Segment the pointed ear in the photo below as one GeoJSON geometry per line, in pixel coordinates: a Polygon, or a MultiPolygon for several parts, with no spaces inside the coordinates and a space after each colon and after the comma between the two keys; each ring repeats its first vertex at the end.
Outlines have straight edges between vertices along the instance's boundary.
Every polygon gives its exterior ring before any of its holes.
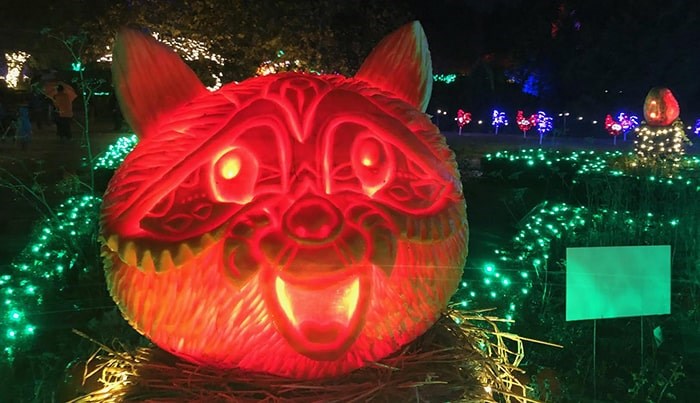
{"type": "Polygon", "coordinates": [[[197,95],[207,90],[195,74],[180,58],[175,52],[152,37],[132,29],[124,29],[117,36],[113,49],[112,75],[115,89],[124,117],[139,137],[144,138],[151,134],[152,126],[160,116],[183,104],[197,95]]]}
{"type": "Polygon", "coordinates": [[[355,77],[368,82],[381,89],[390,92],[424,112],[427,107],[432,91],[432,66],[426,36],[418,20],[405,25],[384,38],[373,50],[363,63],[355,77]]]}

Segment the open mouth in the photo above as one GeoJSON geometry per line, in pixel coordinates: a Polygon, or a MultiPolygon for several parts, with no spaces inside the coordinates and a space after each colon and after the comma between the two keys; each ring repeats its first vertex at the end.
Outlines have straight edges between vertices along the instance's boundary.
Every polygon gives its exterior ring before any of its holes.
{"type": "Polygon", "coordinates": [[[313,359],[320,360],[334,360],[347,350],[354,341],[361,329],[366,307],[367,280],[368,276],[359,274],[355,274],[329,277],[322,282],[316,279],[312,282],[299,281],[295,279],[286,279],[281,276],[274,276],[274,305],[279,329],[295,350],[313,359]]]}

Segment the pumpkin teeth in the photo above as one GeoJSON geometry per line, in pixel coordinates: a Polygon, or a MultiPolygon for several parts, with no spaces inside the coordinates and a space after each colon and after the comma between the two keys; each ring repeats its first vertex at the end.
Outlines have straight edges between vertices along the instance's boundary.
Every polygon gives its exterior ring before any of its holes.
{"type": "Polygon", "coordinates": [[[105,239],[104,236],[101,240],[112,253],[117,253],[122,261],[128,265],[136,267],[146,272],[153,271],[165,271],[182,266],[192,259],[199,253],[216,242],[216,238],[211,234],[207,233],[196,239],[182,242],[168,246],[162,247],[148,247],[139,243],[134,240],[121,240],[118,235],[111,235],[105,239]]]}
{"type": "Polygon", "coordinates": [[[135,243],[132,241],[127,241],[127,242],[120,244],[119,253],[121,259],[126,263],[131,266],[137,266],[137,249],[135,243]]]}
{"type": "Polygon", "coordinates": [[[107,239],[106,243],[109,249],[113,251],[117,251],[118,250],[119,242],[119,237],[116,235],[112,235],[107,239]]]}
{"type": "Polygon", "coordinates": [[[191,249],[187,243],[184,242],[179,245],[177,254],[175,255],[173,259],[175,266],[181,266],[185,263],[191,260],[195,256],[191,249]]]}
{"type": "Polygon", "coordinates": [[[170,250],[166,249],[160,253],[156,266],[157,271],[164,272],[169,270],[175,267],[170,250]]]}
{"type": "Polygon", "coordinates": [[[143,271],[146,272],[154,272],[156,269],[150,250],[146,250],[143,255],[142,261],[140,262],[140,266],[143,271]]]}

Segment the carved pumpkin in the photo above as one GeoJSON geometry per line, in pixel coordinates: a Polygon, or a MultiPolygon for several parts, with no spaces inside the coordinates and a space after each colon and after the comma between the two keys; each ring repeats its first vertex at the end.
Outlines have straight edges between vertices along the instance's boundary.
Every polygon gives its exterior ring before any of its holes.
{"type": "Polygon", "coordinates": [[[175,53],[152,38],[134,31],[122,31],[116,41],[113,71],[115,86],[124,113],[141,140],[115,173],[103,198],[102,221],[106,276],[110,292],[130,324],[162,348],[196,363],[224,368],[236,367],[295,378],[318,378],[342,374],[389,355],[427,330],[433,324],[460,282],[467,251],[466,209],[454,156],[424,112],[431,89],[431,70],[427,43],[420,25],[412,22],[387,37],[373,51],[354,78],[287,73],[254,78],[209,92],[175,53]]]}
{"type": "Polygon", "coordinates": [[[680,109],[677,101],[672,93],[668,88],[660,87],[655,87],[650,90],[645,99],[644,106],[644,114],[646,123],[651,126],[668,126],[679,117],[680,109]]]}

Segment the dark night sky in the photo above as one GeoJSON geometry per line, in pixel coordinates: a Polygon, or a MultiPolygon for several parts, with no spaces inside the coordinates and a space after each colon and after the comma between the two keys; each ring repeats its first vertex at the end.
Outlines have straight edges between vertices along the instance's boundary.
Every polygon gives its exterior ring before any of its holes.
{"type": "Polygon", "coordinates": [[[490,2],[474,1],[442,0],[417,8],[431,45],[435,68],[438,72],[457,71],[470,73],[479,60],[489,60],[495,70],[516,68],[538,70],[552,85],[549,101],[563,106],[593,108],[597,105],[602,109],[627,105],[640,108],[646,93],[653,86],[667,86],[673,90],[686,113],[700,112],[700,81],[695,77],[700,70],[700,2],[674,0],[611,1],[601,0],[547,1],[502,0],[490,2]],[[557,26],[556,35],[552,35],[552,24],[557,26]]]}

